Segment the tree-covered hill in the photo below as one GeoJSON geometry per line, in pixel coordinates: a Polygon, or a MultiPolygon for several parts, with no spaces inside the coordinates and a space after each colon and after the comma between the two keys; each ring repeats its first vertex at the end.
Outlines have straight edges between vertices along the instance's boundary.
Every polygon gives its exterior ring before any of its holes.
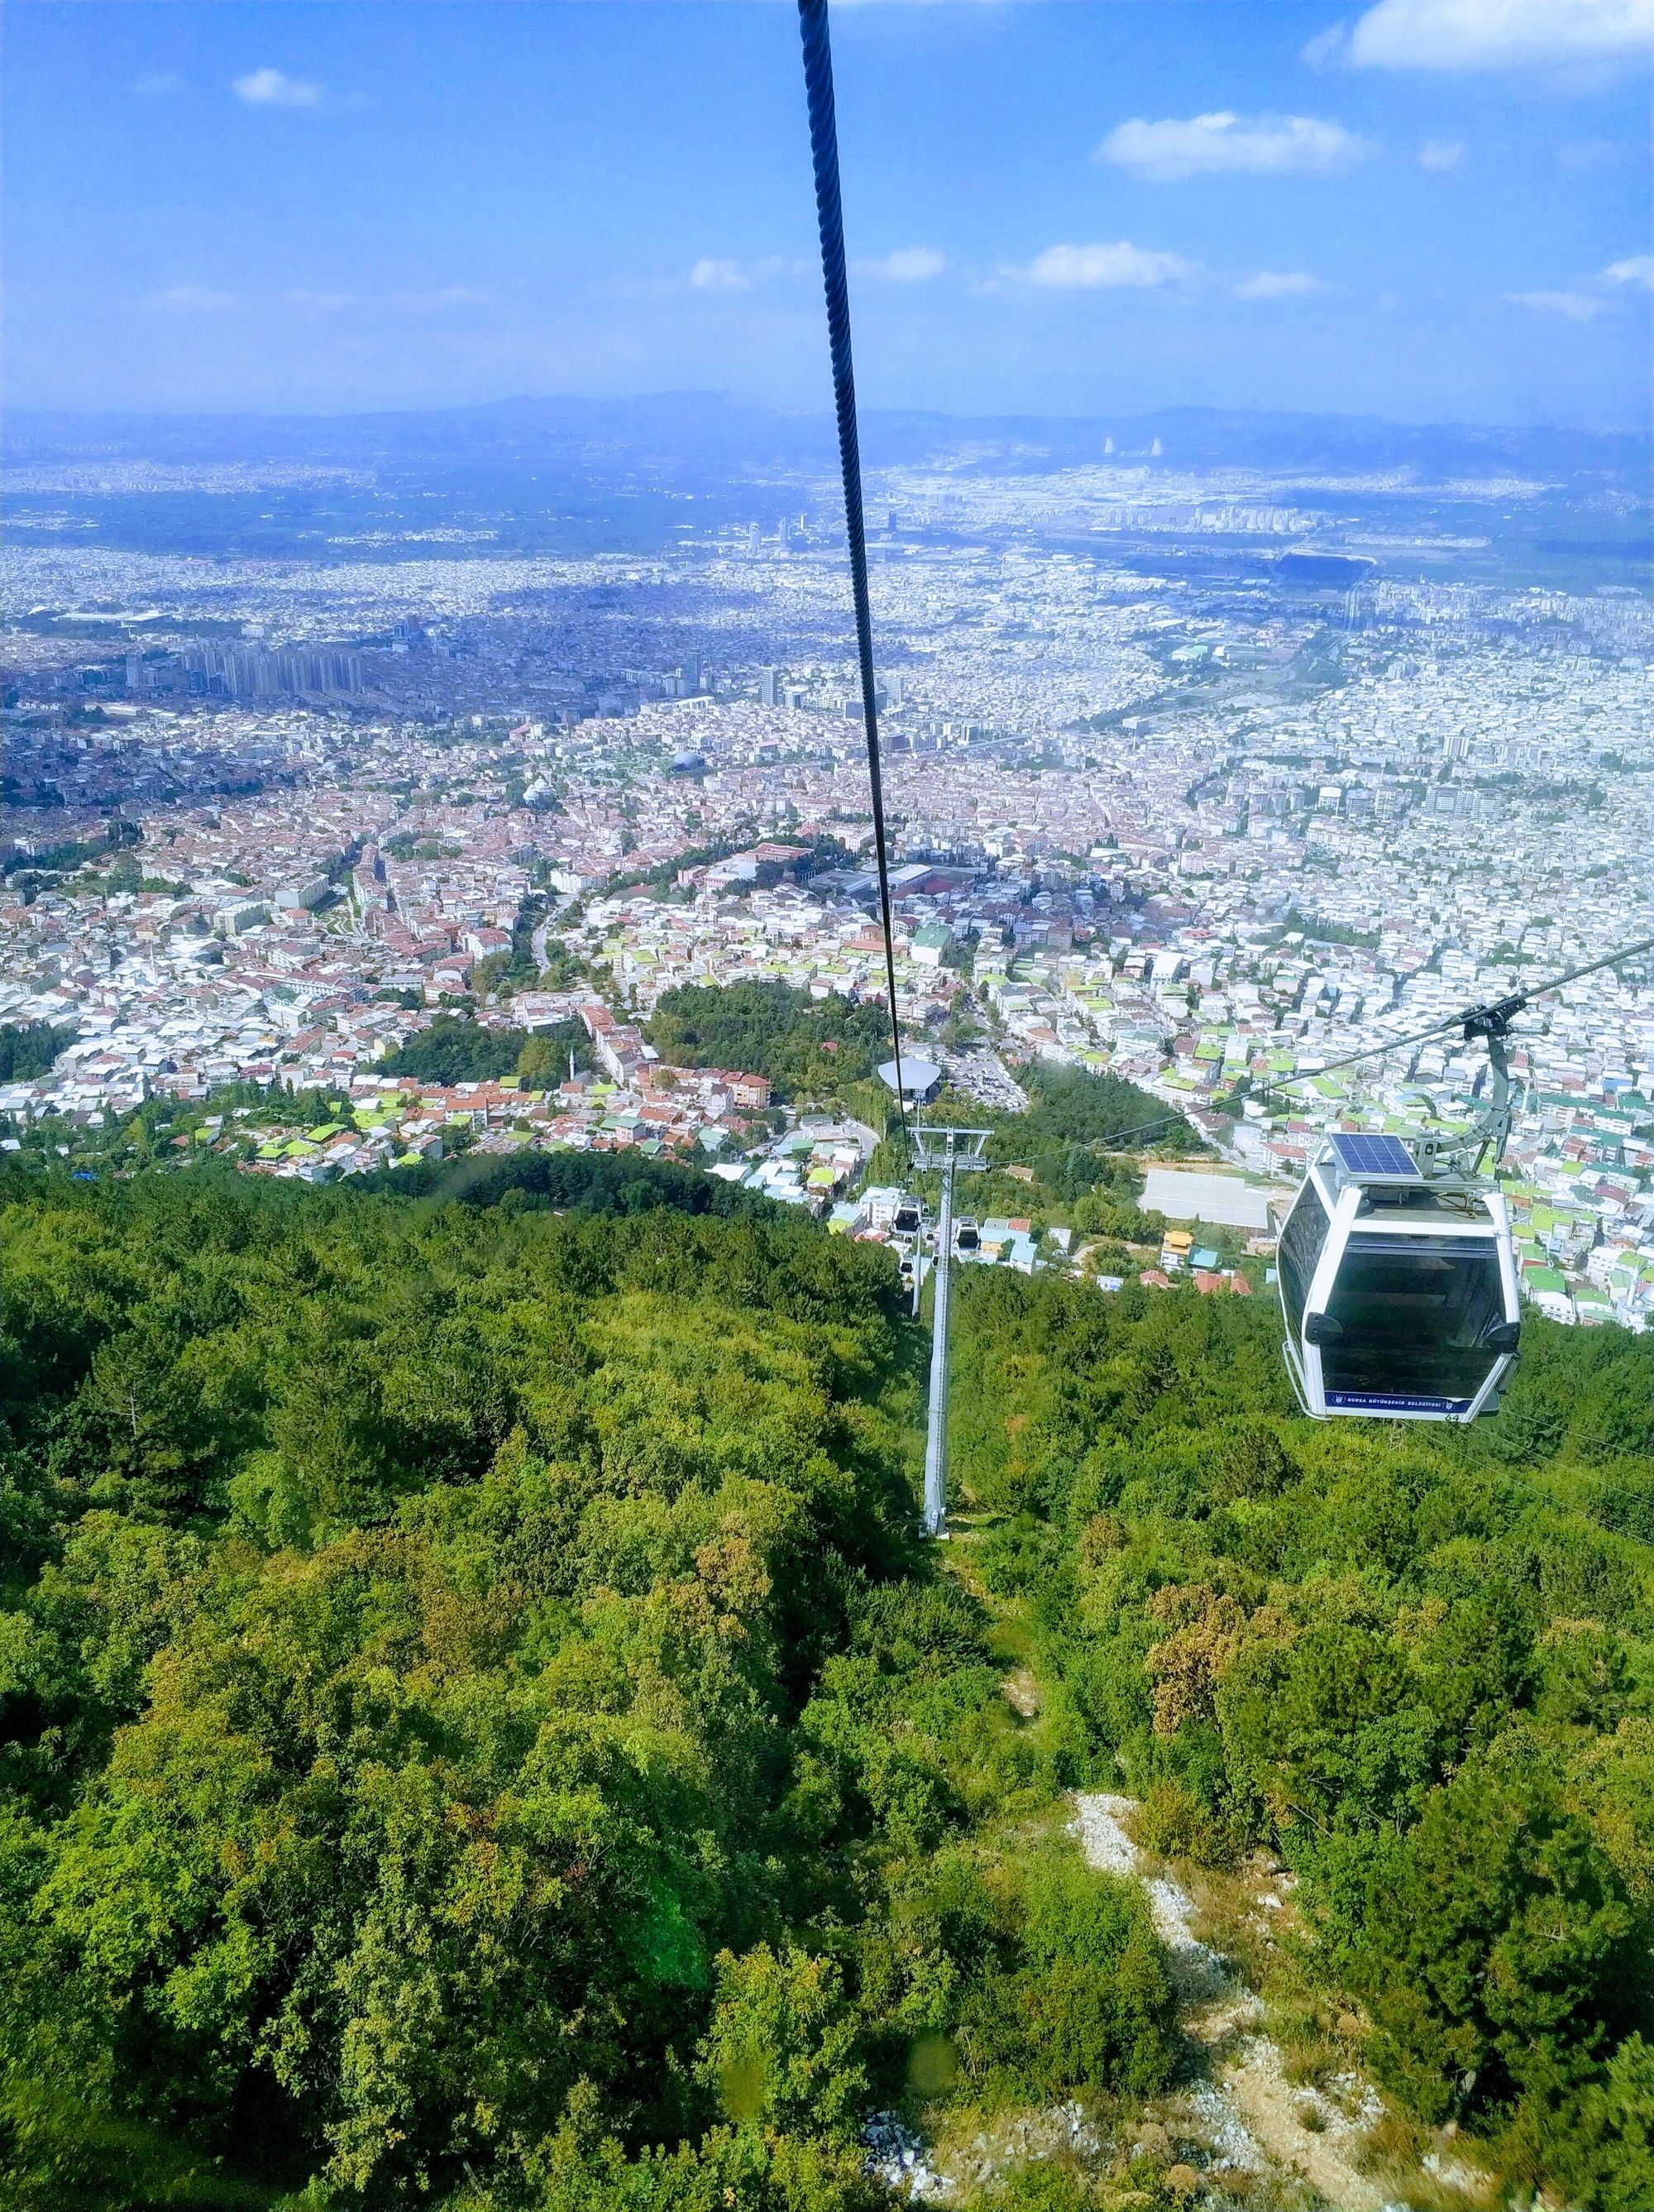
{"type": "Polygon", "coordinates": [[[1177,2063],[1167,1967],[1139,1897],[1030,1830],[1076,1774],[1057,1738],[1007,1706],[980,1609],[914,1540],[915,1354],[889,1257],[791,1220],[680,1212],[669,1180],[592,1181],[566,1216],[521,1182],[493,1204],[268,1185],[203,1171],[93,1184],[10,1176],[0,1237],[6,1334],[0,1515],[0,2201],[21,2212],[148,2212],[153,2206],[448,2206],[451,2212],[836,2212],[873,2202],[854,2143],[866,2110],[916,2096],[1049,2100],[1081,2084],[1151,2091],[1177,2063]]]}
{"type": "MultiPolygon", "coordinates": [[[[1168,1964],[1136,1887],[1088,1870],[1063,1837],[1065,1789],[1123,1783],[1145,1800],[1141,1840],[1198,1865],[1233,1865],[1260,1844],[1299,1874],[1295,2013],[1309,2065],[1370,2068],[1421,2125],[1458,2118],[1525,2202],[1542,2182],[1589,2212],[1637,2212],[1654,2200],[1650,1929],[1654,1902],[1654,1498],[1646,1343],[1535,1325],[1504,1413],[1475,1431],[1307,1425],[1289,1411],[1263,1304],[969,1272],[956,1328],[955,1470],[992,1525],[943,1563],[916,1539],[913,1498],[922,1354],[888,1255],[671,1170],[549,1159],[385,1190],[302,1188],[201,1170],[88,1183],[16,1166],[0,1182],[0,2203],[24,2212],[436,2206],[457,2212],[872,2212],[856,2136],[869,2110],[895,2106],[929,2123],[1085,2094],[1118,2116],[1188,2075],[1168,1964]],[[1027,1718],[1004,1695],[1004,1626],[969,1590],[1033,1613],[1045,1711],[1027,1718]]],[[[1217,2172],[1177,2181],[1132,2156],[1129,2125],[1106,2172],[1044,2167],[981,2198],[984,2212],[1233,2201],[1217,2172]]]]}
{"type": "MultiPolygon", "coordinates": [[[[1171,1158],[1200,1155],[1209,1149],[1194,1126],[1156,1097],[1125,1079],[1087,1069],[1035,1061],[1021,1070],[1018,1079],[1030,1095],[1027,1110],[1010,1113],[947,1089],[926,1114],[927,1121],[986,1129],[990,1174],[970,1183],[970,1204],[978,1213],[1033,1214],[1068,1223],[1083,1233],[1128,1238],[1159,1234],[1166,1224],[1139,1210],[1140,1174],[1130,1154],[1141,1150],[1171,1158]]],[[[892,1158],[887,1171],[899,1177],[900,1166],[892,1158]]]]}
{"type": "Polygon", "coordinates": [[[1296,1871],[1304,1936],[1300,2037],[1312,2075],[1363,2060],[1421,2124],[1460,2121],[1485,2137],[1516,2201],[1547,2182],[1572,2204],[1627,2212],[1654,2204],[1654,1368],[1648,1339],[1525,1322],[1522,1367],[1499,1418],[1472,1429],[1306,1422],[1292,1415],[1275,1347],[1279,1318],[1263,1303],[1129,1291],[1111,1300],[1066,1282],[976,1275],[961,1286],[954,1395],[955,1470],[972,1499],[1004,1515],[981,1555],[990,1585],[1033,1601],[1042,1669],[1062,1688],[1088,1756],[1111,1762],[1146,1805],[1139,1840],[1206,1866],[1233,1866],[1259,1844],[1296,1871]]]}
{"type": "Polygon", "coordinates": [[[491,1081],[515,1074],[530,1088],[554,1088],[565,1079],[571,1053],[579,1068],[595,1065],[586,1031],[578,1021],[567,1020],[533,1034],[516,1027],[491,1028],[470,1017],[443,1011],[404,1043],[383,1055],[375,1072],[444,1086],[471,1080],[491,1081]]]}
{"type": "Polygon", "coordinates": [[[779,1100],[803,1100],[832,1095],[846,1085],[867,1078],[888,1053],[888,1012],[872,1003],[855,1004],[834,994],[821,999],[778,981],[737,982],[726,987],[682,985],[663,993],[647,1027],[647,1036],[669,1065],[739,1070],[766,1077],[779,1100]]]}
{"type": "Polygon", "coordinates": [[[0,1024],[0,1083],[26,1082],[50,1073],[58,1055],[75,1040],[76,1031],[72,1024],[54,1025],[44,1021],[0,1024]]]}
{"type": "Polygon", "coordinates": [[[1145,1145],[1150,1149],[1172,1153],[1196,1152],[1207,1149],[1198,1133],[1182,1115],[1171,1113],[1159,1099],[1122,1078],[1034,1060],[1020,1079],[1030,1093],[1030,1109],[1019,1121],[1026,1141],[1040,1149],[1051,1146],[1082,1146],[1118,1152],[1145,1145]]]}

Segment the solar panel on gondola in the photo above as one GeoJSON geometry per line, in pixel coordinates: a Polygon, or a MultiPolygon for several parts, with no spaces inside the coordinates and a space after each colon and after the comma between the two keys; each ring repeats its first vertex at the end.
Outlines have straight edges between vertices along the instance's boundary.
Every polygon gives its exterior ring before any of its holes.
{"type": "Polygon", "coordinates": [[[1337,1132],[1328,1139],[1338,1160],[1347,1169],[1356,1173],[1416,1178],[1419,1170],[1414,1155],[1405,1144],[1394,1135],[1337,1132]]]}

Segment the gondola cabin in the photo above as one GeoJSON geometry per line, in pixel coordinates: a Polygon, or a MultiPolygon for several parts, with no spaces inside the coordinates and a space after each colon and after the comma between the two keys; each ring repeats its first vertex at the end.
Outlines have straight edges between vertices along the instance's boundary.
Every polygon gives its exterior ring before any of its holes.
{"type": "Polygon", "coordinates": [[[1495,1409],[1514,1364],[1520,1334],[1518,1286],[1507,1212],[1498,1190],[1478,1178],[1435,1164],[1435,1139],[1335,1133],[1315,1155],[1281,1232],[1277,1271],[1287,1329],[1286,1363],[1301,1407],[1314,1419],[1343,1416],[1467,1422],[1495,1409]]]}

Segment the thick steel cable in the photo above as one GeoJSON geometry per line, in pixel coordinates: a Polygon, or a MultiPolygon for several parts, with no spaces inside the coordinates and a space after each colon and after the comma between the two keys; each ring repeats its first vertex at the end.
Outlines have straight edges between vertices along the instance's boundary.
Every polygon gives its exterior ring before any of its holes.
{"type": "Polygon", "coordinates": [[[904,1137],[906,1132],[894,952],[894,932],[877,720],[861,475],[827,0],[798,0],[822,266],[860,672],[899,1114],[904,1137]]]}

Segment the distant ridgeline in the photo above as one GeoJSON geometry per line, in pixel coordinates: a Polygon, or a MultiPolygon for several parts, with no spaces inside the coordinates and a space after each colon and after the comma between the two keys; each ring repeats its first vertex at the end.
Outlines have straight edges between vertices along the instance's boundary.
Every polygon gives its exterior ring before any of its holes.
{"type": "MultiPolygon", "coordinates": [[[[723,481],[732,471],[820,469],[833,459],[832,417],[703,392],[605,398],[517,399],[465,408],[323,416],[227,415],[91,416],[51,410],[11,410],[6,425],[5,450],[14,464],[127,459],[220,465],[289,461],[406,469],[434,463],[566,467],[585,479],[635,481],[640,468],[669,475],[706,471],[723,481]]],[[[1649,446],[1645,432],[1603,433],[1552,427],[1421,425],[1348,415],[1179,408],[1136,417],[968,416],[896,410],[866,411],[884,465],[920,465],[965,448],[1021,474],[1095,464],[1110,445],[1123,465],[1160,459],[1167,471],[1199,466],[1409,471],[1426,483],[1528,471],[1546,477],[1585,475],[1645,489],[1649,446]]]]}
{"type": "MultiPolygon", "coordinates": [[[[12,507],[36,544],[83,548],[90,525],[100,545],[156,553],[384,563],[417,558],[433,526],[446,527],[445,559],[628,554],[684,544],[686,493],[704,532],[749,523],[755,505],[793,506],[800,483],[823,479],[834,465],[832,417],[704,392],[603,399],[521,399],[475,407],[334,416],[82,416],[55,411],[11,412],[3,432],[15,475],[12,507]],[[476,528],[478,498],[488,501],[488,527],[476,528]]],[[[1268,578],[1284,589],[1357,586],[1373,572],[1363,556],[1308,549],[1276,562],[1216,544],[1205,524],[1226,512],[1244,536],[1261,527],[1267,544],[1289,499],[1294,526],[1438,531],[1476,541],[1478,574],[1570,582],[1621,579],[1648,557],[1648,436],[1536,426],[1409,425],[1367,416],[1184,408],[1133,417],[971,416],[883,410],[863,416],[864,440],[887,468],[923,471],[967,464],[960,484],[989,474],[1027,481],[1076,471],[1119,471],[1121,526],[1150,539],[1119,556],[1136,573],[1191,574],[1189,543],[1151,550],[1178,505],[1200,542],[1198,574],[1268,578]],[[1237,471],[1262,480],[1245,503],[1166,502],[1154,494],[1209,471],[1232,487],[1237,471]],[[1502,489],[1515,480],[1524,487],[1514,505],[1502,489]]],[[[367,673],[347,643],[296,656],[264,653],[197,620],[191,665],[158,664],[156,683],[236,696],[354,693],[367,673]]]]}
{"type": "MultiPolygon", "coordinates": [[[[1522,1371],[1497,1425],[1419,1439],[1312,1428],[1288,1411],[1269,1314],[1242,1303],[972,1270],[960,1291],[954,1464],[991,1528],[954,1553],[1033,1623],[1043,1713],[1011,1708],[989,1613],[914,1533],[921,1345],[887,1250],[824,1233],[710,1178],[624,1157],[545,1156],[421,1170],[390,1192],[252,1182],[213,1169],[79,1183],[62,1170],[0,1167],[0,2203],[24,2212],[422,2203],[460,2212],[875,2212],[857,2136],[869,2111],[898,2106],[931,2128],[1104,2093],[1126,2114],[1183,2065],[1172,1978],[1138,1887],[1079,1863],[1061,1793],[1080,1783],[1137,1791],[1148,1844],[1222,1866],[1260,1844],[1296,1868],[1307,1951],[1265,1984],[1275,2031],[1311,2078],[1366,2064],[1421,2124],[1460,2117],[1513,2191],[1548,2183],[1598,2212],[1653,2204],[1654,1451],[1647,1340],[1530,1323],[1522,1371]]],[[[1097,2212],[1099,2182],[1053,2163],[984,2205],[1097,2212]]],[[[1124,2152],[1103,2179],[1114,2201],[1173,2202],[1124,2152]]]]}

